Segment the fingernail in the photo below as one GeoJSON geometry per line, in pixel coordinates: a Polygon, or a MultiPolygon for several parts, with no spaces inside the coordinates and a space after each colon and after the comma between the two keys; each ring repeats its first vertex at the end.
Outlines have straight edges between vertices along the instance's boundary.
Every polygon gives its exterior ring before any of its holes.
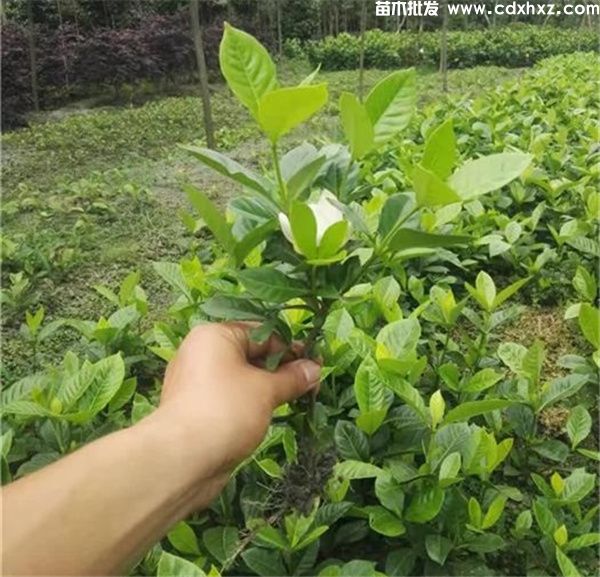
{"type": "Polygon", "coordinates": [[[312,388],[318,384],[320,380],[321,370],[320,365],[313,361],[309,360],[306,360],[301,362],[301,368],[304,374],[306,381],[309,385],[309,388],[312,388]]]}

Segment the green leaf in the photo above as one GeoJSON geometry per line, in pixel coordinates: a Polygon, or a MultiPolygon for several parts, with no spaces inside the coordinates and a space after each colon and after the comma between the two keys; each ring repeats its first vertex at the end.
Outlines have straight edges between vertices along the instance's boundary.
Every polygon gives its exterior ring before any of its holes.
{"type": "Polygon", "coordinates": [[[458,452],[452,452],[444,458],[440,466],[439,475],[440,486],[445,487],[448,481],[453,480],[457,478],[460,472],[461,464],[461,454],[458,452]]]}
{"type": "Polygon", "coordinates": [[[416,165],[413,169],[412,174],[413,187],[415,192],[418,206],[425,207],[443,206],[463,201],[456,191],[433,172],[420,165],[416,165]]]}
{"type": "Polygon", "coordinates": [[[305,142],[286,153],[280,160],[280,165],[282,176],[286,182],[288,194],[291,199],[295,199],[302,193],[311,186],[321,168],[326,161],[326,156],[318,151],[314,146],[305,142]]]}
{"type": "Polygon", "coordinates": [[[350,144],[350,148],[353,159],[360,159],[371,151],[374,146],[374,131],[369,116],[365,107],[358,99],[355,95],[348,92],[342,92],[339,103],[341,120],[345,135],[350,144]]]}
{"type": "Polygon", "coordinates": [[[487,512],[482,522],[481,528],[485,530],[493,526],[498,521],[504,510],[507,499],[506,495],[499,494],[492,502],[489,507],[487,512]]]}
{"type": "Polygon", "coordinates": [[[600,349],[600,310],[587,303],[583,303],[580,308],[579,317],[579,326],[584,336],[592,345],[596,350],[600,349]]]}
{"type": "Polygon", "coordinates": [[[385,396],[384,378],[377,364],[372,357],[367,356],[360,365],[356,373],[354,383],[354,392],[361,415],[370,415],[376,418],[364,419],[358,423],[367,434],[372,434],[378,429],[386,415],[387,407],[385,396]]]}
{"type": "Polygon", "coordinates": [[[522,358],[520,372],[527,376],[533,383],[538,383],[541,373],[545,357],[545,352],[543,342],[537,339],[534,343],[527,351],[522,358]]]}
{"type": "Polygon", "coordinates": [[[483,391],[493,386],[503,377],[503,373],[497,373],[494,369],[486,368],[479,371],[475,374],[471,376],[465,385],[461,387],[461,391],[464,392],[474,393],[483,391]]]}
{"type": "Polygon", "coordinates": [[[376,338],[377,343],[383,346],[383,351],[380,347],[378,354],[378,358],[391,358],[401,360],[414,355],[421,333],[421,328],[418,320],[411,316],[410,318],[397,321],[388,324],[381,329],[376,338]]]}
{"type": "Polygon", "coordinates": [[[266,180],[222,153],[210,149],[189,145],[181,145],[180,147],[190,153],[205,165],[217,172],[231,179],[245,187],[258,193],[270,199],[269,192],[270,184],[266,180]]]}
{"type": "Polygon", "coordinates": [[[205,572],[193,563],[182,558],[163,551],[160,556],[157,568],[157,577],[204,577],[206,576],[205,572]]]}
{"type": "Polygon", "coordinates": [[[402,522],[402,520],[393,513],[382,507],[376,506],[371,509],[369,513],[369,525],[374,531],[388,537],[397,537],[405,533],[406,529],[402,522]]]}
{"type": "Polygon", "coordinates": [[[429,409],[432,426],[435,427],[442,421],[444,415],[445,409],[445,403],[444,399],[440,390],[434,392],[431,396],[429,404],[429,409]]]}
{"type": "Polygon", "coordinates": [[[579,571],[572,561],[560,550],[557,546],[555,549],[556,559],[563,577],[580,577],[581,573],[579,571]]]}
{"type": "Polygon", "coordinates": [[[409,406],[415,410],[422,419],[424,423],[429,424],[429,412],[419,391],[406,380],[395,375],[392,375],[385,379],[385,386],[391,390],[409,406]]]}
{"type": "Polygon", "coordinates": [[[396,515],[401,518],[404,504],[404,494],[402,490],[402,485],[388,472],[387,472],[378,476],[375,481],[375,493],[380,503],[387,509],[391,511],[396,515]]]}
{"type": "Polygon", "coordinates": [[[441,566],[443,566],[450,552],[453,548],[453,543],[447,538],[437,534],[431,534],[426,536],[425,541],[426,550],[429,557],[434,561],[441,566]]]}
{"type": "Polygon", "coordinates": [[[385,570],[385,574],[391,577],[408,577],[415,574],[413,570],[416,560],[417,555],[413,549],[406,548],[394,549],[389,553],[386,559],[385,570]]]}
{"type": "Polygon", "coordinates": [[[251,321],[252,320],[264,320],[265,314],[263,311],[250,301],[240,298],[217,295],[207,300],[201,307],[202,311],[209,316],[215,318],[223,320],[251,321]]]}
{"type": "Polygon", "coordinates": [[[482,521],[482,514],[481,507],[478,501],[473,497],[471,497],[468,502],[468,506],[469,518],[471,524],[476,528],[480,528],[482,521]]]}
{"type": "Polygon", "coordinates": [[[588,411],[583,406],[579,405],[571,409],[566,425],[566,430],[571,443],[572,448],[575,449],[590,433],[592,425],[592,419],[588,411]]]}
{"type": "Polygon", "coordinates": [[[272,232],[277,229],[277,221],[272,219],[254,228],[240,240],[236,244],[234,248],[234,255],[237,266],[241,265],[251,252],[262,242],[267,239],[272,232]]]}
{"type": "Polygon", "coordinates": [[[308,258],[316,258],[317,254],[317,247],[316,243],[317,233],[317,225],[315,217],[312,210],[307,204],[293,201],[290,213],[290,224],[294,240],[300,252],[308,258]]]}
{"type": "Polygon", "coordinates": [[[588,376],[580,374],[574,373],[564,377],[558,378],[545,385],[540,398],[540,402],[537,408],[538,412],[547,406],[569,397],[578,392],[588,381],[588,376]]]}
{"type": "Polygon", "coordinates": [[[137,377],[131,377],[124,380],[121,386],[109,402],[109,411],[113,412],[118,410],[125,406],[132,398],[137,388],[137,377]]]}
{"type": "Polygon", "coordinates": [[[589,533],[580,535],[570,540],[565,549],[566,551],[577,550],[588,547],[597,546],[600,542],[600,533],[589,533]]]}
{"type": "Polygon", "coordinates": [[[480,296],[481,302],[485,303],[486,310],[491,311],[494,307],[496,299],[496,287],[492,278],[485,271],[481,271],[476,278],[476,289],[479,296],[480,296]]]}
{"type": "Polygon", "coordinates": [[[277,577],[286,574],[287,570],[285,568],[282,561],[281,554],[276,550],[272,550],[256,547],[252,547],[242,553],[242,557],[247,566],[258,575],[266,577],[277,577]]]}
{"type": "Polygon", "coordinates": [[[236,527],[219,526],[205,530],[202,535],[202,540],[206,548],[213,557],[223,564],[235,553],[239,543],[238,532],[236,527]]]}
{"type": "Polygon", "coordinates": [[[229,254],[233,254],[236,242],[231,232],[230,226],[224,217],[213,202],[203,192],[189,184],[182,186],[192,204],[204,221],[217,240],[229,254]]]}
{"type": "Polygon", "coordinates": [[[449,177],[455,164],[457,159],[456,142],[454,132],[452,119],[449,119],[432,131],[426,140],[424,154],[421,164],[424,168],[436,174],[440,179],[445,180],[449,177]]]}
{"type": "Polygon", "coordinates": [[[249,268],[239,272],[238,276],[241,282],[249,293],[253,296],[264,301],[272,303],[284,303],[295,298],[306,294],[306,288],[304,283],[292,278],[273,268],[267,267],[261,267],[259,268],[249,268]]]}
{"type": "Polygon", "coordinates": [[[573,285],[582,298],[587,301],[592,302],[595,300],[597,292],[597,283],[595,277],[582,266],[578,266],[577,270],[573,279],[573,285]]]}
{"type": "Polygon", "coordinates": [[[499,535],[493,534],[486,534],[484,535],[479,535],[475,537],[464,546],[469,550],[478,553],[493,553],[505,547],[505,541],[499,535]]]}
{"type": "Polygon", "coordinates": [[[440,511],[444,501],[445,494],[444,490],[437,486],[423,489],[416,494],[412,499],[405,513],[405,520],[417,523],[425,523],[435,518],[440,511]]]}
{"type": "Polygon", "coordinates": [[[533,505],[533,510],[534,516],[539,527],[545,535],[552,536],[558,525],[551,511],[544,505],[540,499],[536,499],[533,505]]]}
{"type": "Polygon", "coordinates": [[[262,129],[273,143],[278,141],[280,137],[288,133],[294,128],[311,117],[327,103],[328,93],[326,84],[282,88],[274,90],[265,94],[260,98],[259,107],[259,123],[262,129]]]}
{"type": "Polygon", "coordinates": [[[381,211],[378,227],[378,232],[382,239],[386,239],[395,229],[398,224],[408,218],[415,205],[414,200],[412,195],[403,193],[405,194],[394,194],[387,199],[381,211]]]}
{"type": "Polygon", "coordinates": [[[491,411],[502,409],[515,404],[515,401],[496,399],[488,399],[478,401],[464,402],[448,412],[444,420],[444,423],[451,423],[455,422],[466,421],[471,418],[491,411]]]}
{"type": "Polygon", "coordinates": [[[344,244],[348,233],[348,223],[343,220],[335,223],[328,227],[320,240],[317,251],[318,258],[322,259],[326,259],[337,254],[344,244]]]}
{"type": "Polygon", "coordinates": [[[374,129],[376,145],[382,143],[393,137],[407,126],[413,114],[416,103],[416,74],[414,69],[395,72],[385,77],[375,85],[368,95],[365,101],[365,106],[374,129]]]}
{"type": "Polygon", "coordinates": [[[584,468],[577,468],[565,480],[564,488],[560,496],[561,503],[577,503],[584,499],[594,488],[595,485],[596,475],[594,474],[587,473],[584,468]]]}
{"type": "Polygon", "coordinates": [[[360,430],[351,422],[339,420],[336,424],[334,434],[335,443],[338,455],[344,459],[363,461],[367,461],[370,455],[368,440],[364,433],[360,430]]]}
{"type": "Polygon", "coordinates": [[[439,235],[411,229],[401,228],[394,233],[389,242],[389,245],[392,250],[399,251],[414,248],[434,248],[461,245],[465,245],[471,242],[471,237],[454,235],[439,235]]]}
{"type": "Polygon", "coordinates": [[[372,464],[351,460],[347,460],[340,463],[336,464],[334,470],[335,474],[345,479],[350,480],[372,478],[379,476],[383,471],[382,469],[372,464]]]}
{"type": "Polygon", "coordinates": [[[286,539],[274,526],[266,525],[260,529],[256,535],[256,543],[273,548],[283,550],[288,550],[289,544],[286,539]]]}
{"type": "Polygon", "coordinates": [[[82,369],[80,377],[86,381],[85,391],[77,401],[76,408],[77,413],[68,418],[78,423],[90,419],[106,406],[119,390],[123,382],[125,374],[125,365],[120,353],[105,358],[90,366],[89,370],[82,369]]]}
{"type": "Polygon", "coordinates": [[[200,551],[198,545],[196,536],[192,528],[188,524],[183,521],[181,521],[167,533],[167,538],[169,541],[179,552],[194,555],[199,555],[200,551]]]}
{"type": "Polygon", "coordinates": [[[506,287],[498,293],[494,301],[494,308],[498,308],[508,299],[512,296],[523,286],[530,281],[532,277],[527,277],[519,280],[506,287]]]}
{"type": "Polygon", "coordinates": [[[456,190],[462,199],[470,200],[487,193],[501,188],[523,174],[531,163],[532,155],[521,153],[499,153],[468,161],[451,176],[448,182],[449,186],[456,190]]]}
{"type": "Polygon", "coordinates": [[[277,88],[276,68],[266,49],[252,36],[226,23],[222,40],[220,46],[219,57],[220,67],[229,87],[243,105],[247,107],[253,116],[258,120],[259,110],[259,101],[265,94],[277,88]]]}

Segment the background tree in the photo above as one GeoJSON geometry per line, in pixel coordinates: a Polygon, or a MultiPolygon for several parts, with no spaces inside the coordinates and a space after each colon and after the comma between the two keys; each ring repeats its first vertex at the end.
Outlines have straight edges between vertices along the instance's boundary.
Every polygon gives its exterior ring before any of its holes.
{"type": "Polygon", "coordinates": [[[190,0],[190,11],[192,34],[194,42],[198,71],[200,80],[201,94],[203,109],[203,118],[207,144],[210,149],[215,148],[214,127],[213,122],[207,69],[203,43],[203,38],[199,15],[199,0],[190,0]]]}

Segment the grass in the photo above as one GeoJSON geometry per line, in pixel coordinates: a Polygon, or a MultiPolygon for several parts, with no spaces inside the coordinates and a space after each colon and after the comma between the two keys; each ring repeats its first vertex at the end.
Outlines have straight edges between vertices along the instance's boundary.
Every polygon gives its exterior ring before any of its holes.
{"type": "MultiPolygon", "coordinates": [[[[3,136],[3,285],[9,292],[14,284],[14,274],[22,270],[29,285],[21,295],[4,302],[2,333],[3,376],[9,380],[30,372],[30,354],[18,331],[26,310],[44,306],[48,318],[79,317],[92,320],[107,313],[107,304],[92,287],[100,283],[115,287],[130,270],[140,270],[151,300],[160,305],[167,293],[150,268],[155,260],[177,260],[193,246],[202,246],[202,238],[194,238],[177,215],[187,206],[180,190],[180,181],[188,179],[223,202],[237,192],[225,181],[205,170],[176,146],[181,143],[203,142],[201,98],[189,96],[190,87],[181,87],[185,96],[161,98],[137,107],[104,107],[55,118],[3,136]]],[[[244,164],[257,165],[267,162],[268,148],[246,112],[233,98],[224,85],[214,85],[212,103],[219,147],[244,164]]],[[[460,100],[494,88],[502,80],[517,77],[522,71],[491,67],[449,72],[450,94],[442,95],[439,74],[423,70],[419,76],[420,106],[445,98],[460,100]]],[[[284,149],[317,133],[332,137],[338,134],[337,103],[342,90],[356,90],[357,72],[323,72],[319,78],[330,86],[330,102],[320,115],[285,139],[284,149]]],[[[281,76],[283,84],[297,83],[310,71],[305,64],[293,62],[283,66],[281,76]]],[[[66,346],[66,342],[49,342],[44,353],[52,360],[66,346]]],[[[387,72],[368,69],[365,75],[366,91],[387,72]]]]}

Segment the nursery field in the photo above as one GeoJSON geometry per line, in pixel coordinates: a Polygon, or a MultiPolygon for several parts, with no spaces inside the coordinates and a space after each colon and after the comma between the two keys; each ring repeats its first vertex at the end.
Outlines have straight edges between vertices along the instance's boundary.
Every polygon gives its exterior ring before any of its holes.
{"type": "Polygon", "coordinates": [[[254,320],[259,342],[275,332],[287,342],[305,339],[310,354],[323,359],[323,379],[318,399],[278,408],[264,443],[236,471],[222,496],[207,510],[180,523],[140,561],[133,575],[596,575],[599,563],[598,490],[598,377],[600,338],[597,273],[600,254],[600,64],[596,54],[580,53],[549,58],[526,70],[484,67],[450,71],[447,95],[437,73],[411,70],[366,70],[364,100],[356,97],[357,71],[311,73],[307,65],[291,61],[277,68],[254,39],[227,26],[220,56],[227,84],[212,90],[218,152],[203,148],[201,100],[191,94],[151,101],[141,107],[59,111],[46,121],[3,136],[2,404],[1,461],[3,482],[22,476],[102,435],[137,422],[157,406],[163,369],[190,328],[205,321],[254,320]]]}

